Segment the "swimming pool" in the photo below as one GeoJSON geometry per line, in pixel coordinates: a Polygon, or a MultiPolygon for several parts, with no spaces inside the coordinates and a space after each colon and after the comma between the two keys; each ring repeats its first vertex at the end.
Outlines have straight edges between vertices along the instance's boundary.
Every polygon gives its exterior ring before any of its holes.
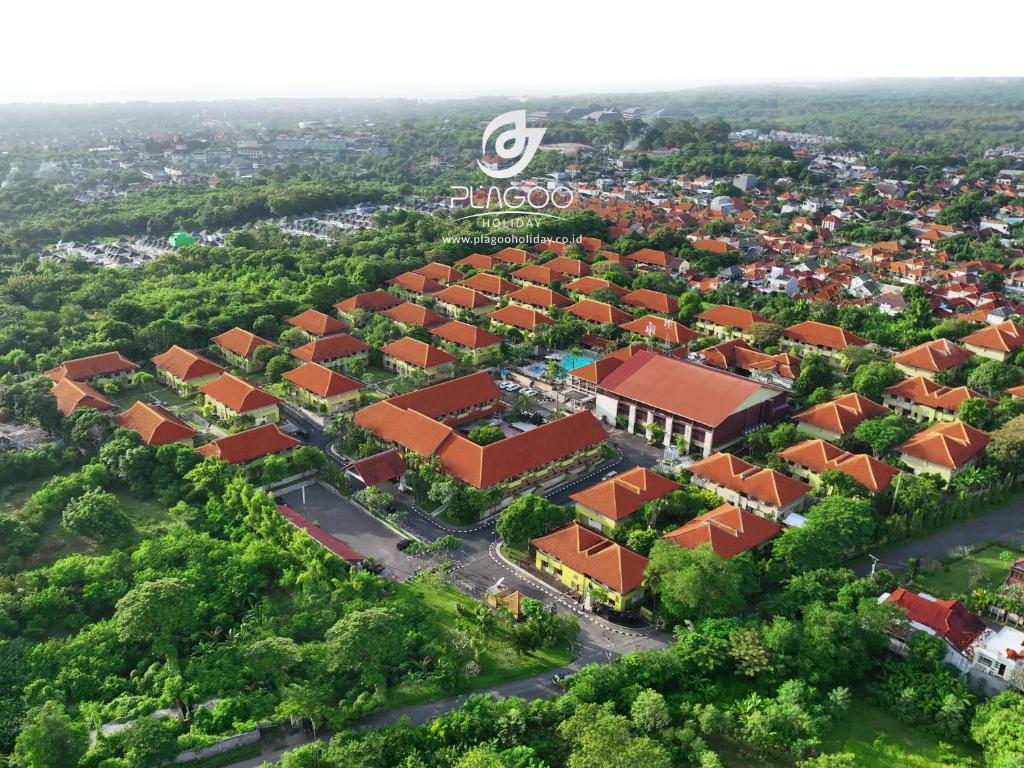
{"type": "Polygon", "coordinates": [[[571,353],[565,353],[561,359],[560,365],[565,371],[570,371],[588,364],[594,361],[594,358],[582,355],[575,355],[571,353]]]}

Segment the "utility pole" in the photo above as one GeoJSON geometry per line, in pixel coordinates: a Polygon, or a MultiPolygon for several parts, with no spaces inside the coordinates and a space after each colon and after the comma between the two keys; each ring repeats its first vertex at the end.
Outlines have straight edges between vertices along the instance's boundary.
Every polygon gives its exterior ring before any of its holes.
{"type": "Polygon", "coordinates": [[[879,558],[869,553],[868,552],[868,556],[872,561],[870,574],[873,578],[876,572],[876,568],[879,561],[879,558]]]}

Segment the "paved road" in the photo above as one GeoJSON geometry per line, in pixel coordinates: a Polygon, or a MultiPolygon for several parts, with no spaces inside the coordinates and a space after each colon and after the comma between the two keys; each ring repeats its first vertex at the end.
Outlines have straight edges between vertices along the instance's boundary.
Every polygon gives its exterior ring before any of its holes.
{"type": "MultiPolygon", "coordinates": [[[[1021,529],[1024,524],[1024,499],[1017,498],[979,517],[955,524],[948,528],[926,537],[897,545],[892,549],[872,553],[880,558],[878,566],[896,572],[904,570],[908,558],[917,557],[923,560],[932,560],[942,557],[959,545],[972,545],[991,542],[1024,544],[1024,534],[1021,529]]],[[[855,572],[863,576],[870,572],[871,562],[861,560],[853,565],[855,572]]]]}

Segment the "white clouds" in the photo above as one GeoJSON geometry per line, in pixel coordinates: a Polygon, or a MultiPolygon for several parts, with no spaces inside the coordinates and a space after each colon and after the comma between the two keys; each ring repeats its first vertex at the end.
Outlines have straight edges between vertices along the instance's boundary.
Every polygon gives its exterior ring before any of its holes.
{"type": "Polygon", "coordinates": [[[1024,17],[1024,3],[995,1],[951,15],[932,4],[868,0],[852,4],[778,4],[755,0],[723,2],[555,2],[551,0],[406,2],[387,0],[361,2],[176,0],[166,3],[111,0],[46,3],[9,0],[1,15],[4,32],[0,49],[0,102],[212,99],[269,96],[377,96],[434,97],[499,94],[537,94],[669,89],[720,82],[810,81],[867,77],[1006,76],[1024,75],[1024,64],[996,46],[1000,31],[1019,29],[1024,17]]]}

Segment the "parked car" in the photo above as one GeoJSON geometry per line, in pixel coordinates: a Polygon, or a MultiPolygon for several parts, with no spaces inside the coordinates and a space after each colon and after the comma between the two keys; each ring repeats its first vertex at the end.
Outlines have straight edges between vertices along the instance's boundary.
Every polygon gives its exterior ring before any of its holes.
{"type": "Polygon", "coordinates": [[[618,474],[617,470],[613,470],[608,472],[602,477],[603,481],[611,478],[618,474]]]}
{"type": "Polygon", "coordinates": [[[506,387],[506,390],[510,392],[514,392],[520,389],[520,385],[513,383],[506,387]]]}
{"type": "Polygon", "coordinates": [[[532,388],[527,388],[522,390],[522,394],[529,396],[536,396],[538,393],[538,391],[532,388]]]}

